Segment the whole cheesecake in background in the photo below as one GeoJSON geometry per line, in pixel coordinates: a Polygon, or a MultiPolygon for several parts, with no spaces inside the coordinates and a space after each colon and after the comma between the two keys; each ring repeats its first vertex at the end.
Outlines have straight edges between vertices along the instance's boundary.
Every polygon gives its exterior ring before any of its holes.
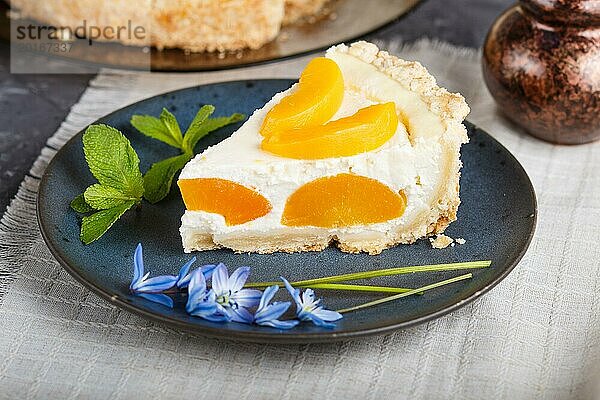
{"type": "Polygon", "coordinates": [[[240,50],[246,48],[257,49],[276,38],[283,24],[292,23],[320,12],[327,0],[135,0],[11,0],[11,8],[22,17],[32,19],[52,26],[76,28],[86,22],[87,26],[108,27],[128,26],[129,21],[135,26],[149,27],[149,39],[141,40],[131,37],[121,37],[118,41],[124,44],[142,46],[151,45],[159,49],[168,48],[179,48],[194,52],[203,52],[240,50]]]}
{"type": "Polygon", "coordinates": [[[283,22],[284,25],[294,23],[307,17],[318,15],[325,5],[330,0],[285,0],[285,12],[283,22]]]}
{"type": "Polygon", "coordinates": [[[299,83],[273,97],[263,108],[256,110],[242,126],[228,138],[199,154],[184,167],[178,182],[186,208],[180,231],[185,251],[209,250],[223,247],[242,252],[270,253],[274,252],[320,251],[333,242],[344,252],[377,254],[392,246],[411,243],[429,235],[442,233],[456,217],[459,204],[460,148],[468,139],[463,121],[470,110],[463,97],[438,86],[433,78],[419,62],[400,60],[366,41],[331,47],[325,57],[314,58],[302,73],[299,83]]]}

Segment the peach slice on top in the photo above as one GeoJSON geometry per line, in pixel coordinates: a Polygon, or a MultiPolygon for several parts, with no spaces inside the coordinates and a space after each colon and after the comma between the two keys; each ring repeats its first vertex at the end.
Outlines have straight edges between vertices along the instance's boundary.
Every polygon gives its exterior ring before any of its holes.
{"type": "Polygon", "coordinates": [[[344,173],[338,175],[320,178],[307,183],[295,191],[287,200],[281,221],[282,225],[299,227],[304,226],[313,226],[327,228],[334,228],[383,222],[401,217],[406,209],[407,199],[403,191],[397,192],[375,179],[357,175],[344,173]]]}
{"type": "Polygon", "coordinates": [[[261,149],[282,157],[298,159],[321,159],[325,158],[349,156],[371,151],[383,145],[395,134],[398,124],[398,118],[394,103],[377,104],[361,109],[351,116],[332,121],[324,125],[304,127],[275,133],[262,141],[261,149]]]}
{"type": "Polygon", "coordinates": [[[217,178],[197,178],[195,179],[182,179],[178,181],[182,196],[187,210],[194,211],[202,211],[219,214],[223,216],[228,226],[242,224],[263,216],[270,212],[272,207],[269,201],[263,196],[254,190],[229,180],[217,178]]]}
{"type": "Polygon", "coordinates": [[[306,126],[321,125],[328,121],[338,110],[342,102],[344,91],[344,83],[341,71],[337,64],[329,59],[321,57],[312,60],[303,71],[300,78],[297,90],[291,94],[285,97],[268,112],[262,124],[260,131],[262,136],[268,137],[278,132],[306,126]]]}

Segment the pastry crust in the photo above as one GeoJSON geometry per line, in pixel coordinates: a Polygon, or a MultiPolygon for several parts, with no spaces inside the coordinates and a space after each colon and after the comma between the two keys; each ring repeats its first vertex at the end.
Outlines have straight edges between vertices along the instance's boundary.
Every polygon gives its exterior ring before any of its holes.
{"type": "Polygon", "coordinates": [[[286,0],[285,5],[285,13],[283,21],[283,25],[291,24],[296,22],[307,17],[316,15],[323,9],[325,5],[329,0],[286,0]]]}
{"type": "Polygon", "coordinates": [[[349,54],[371,65],[398,82],[408,90],[419,95],[429,110],[440,117],[444,130],[440,137],[436,138],[442,145],[441,167],[444,171],[434,195],[430,210],[420,215],[410,225],[395,231],[364,236],[337,234],[330,234],[324,229],[321,234],[305,234],[302,229],[288,228],[283,231],[263,236],[259,236],[251,234],[221,235],[187,233],[182,227],[183,246],[187,250],[204,250],[221,247],[230,248],[240,252],[272,253],[278,251],[285,252],[318,251],[322,250],[332,243],[345,252],[351,253],[366,252],[370,254],[380,254],[384,249],[400,244],[410,244],[420,238],[443,233],[449,224],[456,220],[458,208],[460,203],[459,190],[460,170],[462,166],[460,159],[460,146],[468,141],[466,129],[462,122],[470,110],[462,96],[456,93],[451,93],[437,85],[435,79],[420,63],[402,60],[378,49],[375,45],[365,42],[358,42],[349,46],[341,45],[334,47],[334,51],[349,54]]]}
{"type": "Polygon", "coordinates": [[[442,121],[446,123],[447,130],[444,136],[459,140],[463,143],[468,142],[467,134],[462,122],[469,113],[470,109],[462,95],[458,93],[451,93],[446,89],[437,85],[436,80],[423,65],[416,61],[406,61],[390,54],[386,51],[380,51],[375,44],[364,41],[360,41],[347,46],[343,44],[334,47],[330,50],[347,53],[363,61],[374,66],[381,72],[395,80],[407,89],[420,95],[421,99],[428,105],[429,110],[441,117],[442,121]]]}

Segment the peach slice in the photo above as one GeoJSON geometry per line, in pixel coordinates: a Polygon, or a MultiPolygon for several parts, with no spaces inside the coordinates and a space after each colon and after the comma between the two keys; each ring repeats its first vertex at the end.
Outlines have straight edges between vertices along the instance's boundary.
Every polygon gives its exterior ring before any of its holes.
{"type": "Polygon", "coordinates": [[[223,215],[227,225],[239,225],[263,216],[267,214],[272,208],[270,202],[263,196],[256,191],[234,182],[228,180],[217,178],[199,178],[195,179],[187,179],[179,180],[178,184],[187,210],[196,211],[203,211],[223,215]]]}
{"type": "Polygon", "coordinates": [[[344,91],[344,84],[341,70],[335,62],[326,58],[320,57],[312,60],[301,74],[297,91],[285,97],[267,113],[260,130],[261,135],[268,137],[277,132],[305,126],[320,125],[328,121],[338,110],[342,102],[344,91]]]}
{"type": "Polygon", "coordinates": [[[283,157],[297,159],[321,159],[325,158],[349,156],[371,151],[383,145],[395,134],[398,124],[398,119],[394,102],[369,106],[359,110],[354,115],[336,120],[323,125],[299,128],[276,133],[262,141],[261,149],[283,157]]]}
{"type": "Polygon", "coordinates": [[[327,228],[334,228],[383,222],[402,216],[406,208],[407,198],[403,191],[397,193],[384,184],[374,179],[357,175],[344,173],[338,175],[320,178],[305,184],[295,191],[287,200],[281,221],[282,225],[299,227],[304,226],[313,226],[327,228]]]}

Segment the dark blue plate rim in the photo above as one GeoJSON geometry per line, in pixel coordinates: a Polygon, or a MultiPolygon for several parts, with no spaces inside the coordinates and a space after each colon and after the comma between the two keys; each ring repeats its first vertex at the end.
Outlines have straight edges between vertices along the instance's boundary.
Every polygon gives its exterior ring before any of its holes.
{"type": "MultiPolygon", "coordinates": [[[[85,129],[77,133],[63,145],[49,162],[41,178],[36,198],[36,216],[42,237],[54,257],[65,270],[77,281],[97,295],[120,308],[155,322],[185,331],[209,337],[249,342],[272,343],[314,343],[331,342],[383,334],[415,326],[439,318],[467,305],[488,292],[510,274],[526,253],[530,245],[536,230],[538,214],[538,205],[534,187],[524,168],[511,152],[493,137],[483,130],[466,121],[469,125],[478,130],[478,134],[483,134],[501,150],[514,164],[520,171],[525,178],[533,203],[532,228],[519,253],[511,260],[507,261],[506,265],[498,275],[489,283],[469,296],[453,304],[411,320],[373,328],[331,332],[301,333],[283,336],[265,328],[264,332],[243,332],[227,330],[227,336],[222,335],[225,330],[208,326],[191,325],[163,315],[150,312],[124,301],[107,291],[102,287],[91,282],[82,275],[77,267],[69,264],[63,256],[59,246],[55,244],[54,238],[50,235],[41,211],[45,206],[39,194],[45,192],[50,172],[61,151],[72,141],[80,139],[85,129]]],[[[106,115],[97,121],[104,120],[138,103],[148,100],[143,99],[106,115]]],[[[195,87],[190,87],[160,94],[152,97],[157,97],[174,94],[195,87]]],[[[227,81],[226,83],[243,83],[247,80],[227,81]]],[[[289,81],[289,79],[262,79],[270,81],[278,80],[289,81]]],[[[226,82],[220,82],[202,86],[218,85],[226,82]]]]}

